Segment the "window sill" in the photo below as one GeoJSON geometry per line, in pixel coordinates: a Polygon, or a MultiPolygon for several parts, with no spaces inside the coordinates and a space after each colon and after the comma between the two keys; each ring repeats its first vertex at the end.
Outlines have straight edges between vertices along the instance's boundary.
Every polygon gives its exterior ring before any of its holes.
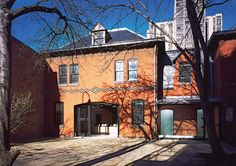
{"type": "Polygon", "coordinates": [[[128,82],[138,82],[138,79],[134,80],[128,80],[128,82]]]}
{"type": "Polygon", "coordinates": [[[114,81],[115,84],[121,84],[125,83],[125,81],[114,81]]]}
{"type": "Polygon", "coordinates": [[[58,84],[59,87],[67,87],[69,85],[67,84],[58,84]]]}
{"type": "Polygon", "coordinates": [[[76,83],[70,83],[69,86],[78,86],[80,84],[76,83]]]}

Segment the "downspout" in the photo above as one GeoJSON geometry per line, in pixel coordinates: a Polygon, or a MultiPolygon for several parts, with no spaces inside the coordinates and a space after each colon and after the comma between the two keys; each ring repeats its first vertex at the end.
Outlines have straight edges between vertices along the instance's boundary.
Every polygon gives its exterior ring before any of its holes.
{"type": "Polygon", "coordinates": [[[156,109],[157,103],[156,104],[157,99],[157,91],[156,93],[157,89],[157,55],[158,49],[157,51],[157,47],[155,44],[154,51],[154,137],[157,138],[157,107],[156,109]]]}

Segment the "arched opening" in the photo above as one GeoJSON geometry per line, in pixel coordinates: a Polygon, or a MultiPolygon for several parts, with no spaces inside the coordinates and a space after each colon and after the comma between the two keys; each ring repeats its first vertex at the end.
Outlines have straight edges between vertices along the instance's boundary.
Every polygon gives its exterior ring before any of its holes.
{"type": "Polygon", "coordinates": [[[109,135],[118,137],[118,105],[110,103],[102,102],[90,102],[86,103],[80,104],[74,107],[74,132],[75,136],[82,136],[101,135],[109,135]]]}

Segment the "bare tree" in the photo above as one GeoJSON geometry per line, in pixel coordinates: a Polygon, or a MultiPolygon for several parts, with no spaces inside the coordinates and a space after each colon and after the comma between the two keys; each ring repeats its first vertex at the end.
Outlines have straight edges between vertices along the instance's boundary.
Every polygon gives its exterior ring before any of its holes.
{"type": "Polygon", "coordinates": [[[68,19],[55,4],[49,6],[41,4],[46,0],[40,0],[35,4],[31,6],[25,6],[21,8],[15,9],[12,8],[16,1],[14,0],[2,0],[0,3],[0,106],[1,104],[0,111],[0,165],[12,165],[14,161],[20,153],[18,149],[10,149],[10,142],[9,138],[10,128],[10,95],[9,97],[10,91],[10,76],[11,70],[10,72],[11,56],[11,44],[10,46],[12,21],[21,16],[29,13],[36,12],[50,13],[58,16],[58,20],[62,20],[63,27],[60,31],[61,35],[65,32],[68,26],[68,19]]]}
{"type": "Polygon", "coordinates": [[[11,133],[16,133],[17,131],[20,127],[24,127],[25,117],[27,114],[28,113],[33,111],[32,108],[32,103],[31,92],[29,91],[25,92],[14,93],[11,100],[11,110],[10,125],[10,129],[11,133]]]}

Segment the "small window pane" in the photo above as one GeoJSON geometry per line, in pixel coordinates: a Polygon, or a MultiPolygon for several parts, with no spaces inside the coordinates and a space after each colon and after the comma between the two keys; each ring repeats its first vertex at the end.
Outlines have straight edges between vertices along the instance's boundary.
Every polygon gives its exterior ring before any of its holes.
{"type": "Polygon", "coordinates": [[[164,89],[173,88],[174,80],[174,76],[175,68],[172,66],[169,65],[164,67],[163,76],[163,87],[164,89]]]}
{"type": "Polygon", "coordinates": [[[192,68],[193,67],[189,64],[185,62],[181,62],[183,63],[180,63],[180,67],[179,71],[180,69],[179,76],[179,82],[188,83],[186,82],[191,82],[192,68]]]}
{"type": "Polygon", "coordinates": [[[137,68],[138,70],[137,60],[131,59],[133,60],[129,60],[128,63],[128,80],[132,80],[130,81],[134,80],[137,80],[138,78],[138,73],[137,68]]]}
{"type": "Polygon", "coordinates": [[[137,61],[136,60],[134,61],[129,61],[129,70],[137,70],[137,61]]]}
{"type": "Polygon", "coordinates": [[[124,73],[122,72],[116,72],[116,81],[123,81],[124,79],[124,73]]]}
{"type": "Polygon", "coordinates": [[[67,84],[67,66],[65,65],[60,65],[59,68],[59,84],[67,84]]]}
{"type": "Polygon", "coordinates": [[[115,81],[124,81],[124,62],[122,61],[116,61],[115,64],[115,81]]]}
{"type": "Polygon", "coordinates": [[[74,64],[70,65],[70,83],[78,83],[78,65],[77,64],[74,64]]]}
{"type": "Polygon", "coordinates": [[[129,80],[137,80],[138,77],[137,72],[138,71],[129,71],[129,80]]]}

